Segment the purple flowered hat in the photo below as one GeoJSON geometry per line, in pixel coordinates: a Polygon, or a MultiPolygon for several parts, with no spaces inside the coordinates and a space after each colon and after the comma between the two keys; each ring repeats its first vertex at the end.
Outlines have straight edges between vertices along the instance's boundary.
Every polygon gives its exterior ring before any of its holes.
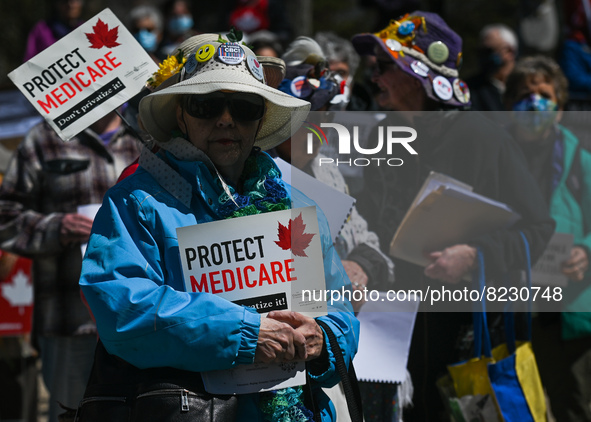
{"type": "Polygon", "coordinates": [[[392,60],[398,64],[402,70],[421,81],[426,92],[429,97],[441,103],[454,106],[466,106],[470,104],[470,93],[467,84],[459,78],[459,72],[462,62],[462,38],[448,26],[438,14],[428,12],[415,11],[396,20],[392,20],[388,27],[374,34],[369,33],[359,34],[352,38],[352,43],[360,55],[374,55],[376,46],[380,47],[391,56],[392,60]]]}

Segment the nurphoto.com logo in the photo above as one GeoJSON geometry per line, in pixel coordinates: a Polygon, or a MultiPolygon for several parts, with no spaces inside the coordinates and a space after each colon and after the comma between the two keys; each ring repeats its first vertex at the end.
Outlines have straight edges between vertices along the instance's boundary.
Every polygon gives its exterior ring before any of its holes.
{"type": "MultiPolygon", "coordinates": [[[[328,138],[326,129],[336,131],[338,148],[336,148],[339,158],[318,157],[318,165],[341,165],[361,167],[366,167],[370,165],[402,166],[404,162],[402,158],[396,158],[392,156],[395,145],[401,145],[410,155],[418,155],[415,150],[410,144],[417,139],[417,132],[414,128],[405,126],[377,126],[377,141],[370,141],[362,145],[359,138],[359,126],[353,126],[353,133],[352,137],[348,128],[341,124],[332,122],[318,125],[305,120],[303,127],[308,130],[306,142],[306,154],[315,154],[314,142],[319,142],[320,146],[328,144],[328,138]],[[351,158],[345,157],[352,154],[351,158]]],[[[331,135],[331,143],[334,139],[331,135]]]]}

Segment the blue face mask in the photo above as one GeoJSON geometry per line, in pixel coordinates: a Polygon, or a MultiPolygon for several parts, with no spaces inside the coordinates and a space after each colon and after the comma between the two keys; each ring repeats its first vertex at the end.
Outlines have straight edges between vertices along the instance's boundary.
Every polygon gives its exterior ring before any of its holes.
{"type": "Polygon", "coordinates": [[[194,23],[193,18],[189,15],[180,15],[169,19],[168,24],[168,30],[174,35],[181,35],[188,31],[192,28],[194,23]]]}
{"type": "Polygon", "coordinates": [[[149,31],[145,29],[143,29],[133,35],[143,48],[149,53],[154,52],[157,47],[157,33],[149,31]]]}
{"type": "Polygon", "coordinates": [[[555,123],[558,112],[558,107],[557,103],[538,94],[532,94],[513,105],[513,111],[512,116],[517,125],[535,135],[541,135],[550,127],[555,123]]]}

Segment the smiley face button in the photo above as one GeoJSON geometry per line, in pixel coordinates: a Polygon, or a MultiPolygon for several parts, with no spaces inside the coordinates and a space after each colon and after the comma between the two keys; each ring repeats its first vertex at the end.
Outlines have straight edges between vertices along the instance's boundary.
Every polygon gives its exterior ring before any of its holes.
{"type": "Polygon", "coordinates": [[[202,46],[197,50],[195,57],[199,63],[203,63],[208,61],[214,56],[215,52],[215,47],[211,44],[207,44],[202,46]]]}

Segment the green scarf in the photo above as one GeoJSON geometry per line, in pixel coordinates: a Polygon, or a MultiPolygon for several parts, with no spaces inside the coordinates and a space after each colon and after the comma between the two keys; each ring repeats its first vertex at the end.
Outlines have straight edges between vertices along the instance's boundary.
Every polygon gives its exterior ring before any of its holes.
{"type": "MultiPolygon", "coordinates": [[[[237,193],[233,187],[228,186],[232,199],[222,187],[222,180],[216,179],[222,192],[218,198],[220,205],[218,212],[222,218],[232,218],[263,213],[291,209],[291,202],[288,193],[281,179],[281,175],[270,156],[255,148],[245,163],[245,168],[239,183],[242,187],[242,193],[237,193]]],[[[293,387],[260,393],[260,407],[266,422],[304,422],[313,421],[313,413],[303,405],[303,386],[293,387]]]]}

